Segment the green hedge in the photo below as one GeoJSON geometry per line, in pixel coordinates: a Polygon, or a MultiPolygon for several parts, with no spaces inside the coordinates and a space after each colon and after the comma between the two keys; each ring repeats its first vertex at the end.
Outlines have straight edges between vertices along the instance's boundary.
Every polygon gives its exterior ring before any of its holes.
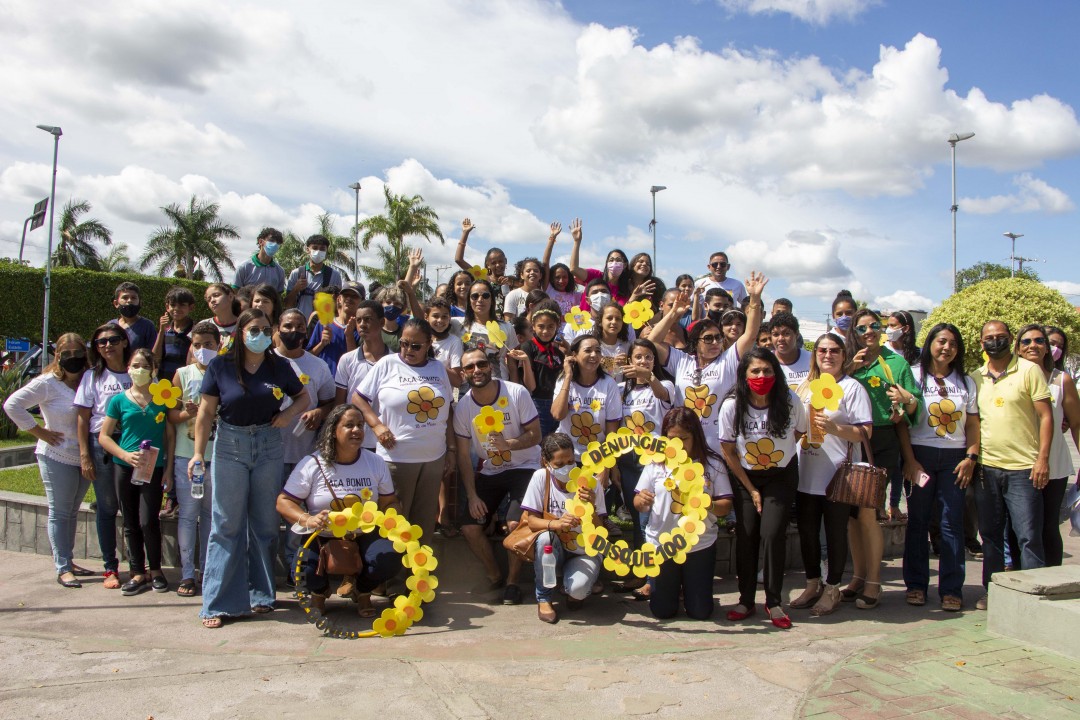
{"type": "MultiPolygon", "coordinates": [[[[132,281],[140,287],[142,314],[156,324],[165,307],[164,300],[169,289],[177,285],[189,288],[196,297],[195,320],[209,318],[210,312],[202,299],[208,283],[167,277],[149,276],[133,273],[105,273],[76,268],[54,268],[51,277],[52,285],[49,334],[52,341],[65,332],[77,332],[88,338],[95,328],[118,315],[112,304],[115,287],[122,281],[132,281]]],[[[40,341],[44,298],[44,269],[27,267],[10,262],[0,262],[0,336],[40,341]]]]}

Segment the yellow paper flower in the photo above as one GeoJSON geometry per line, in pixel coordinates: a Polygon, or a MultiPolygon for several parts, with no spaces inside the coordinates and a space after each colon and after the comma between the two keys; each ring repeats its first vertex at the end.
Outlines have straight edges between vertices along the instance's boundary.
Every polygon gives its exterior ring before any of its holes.
{"type": "Polygon", "coordinates": [[[710,393],[708,385],[700,385],[687,388],[685,393],[684,406],[693,410],[703,419],[711,416],[717,397],[715,394],[710,393]]]}
{"type": "Polygon", "coordinates": [[[589,406],[591,410],[594,414],[599,412],[603,406],[602,401],[598,398],[594,398],[590,401],[589,406]]]}
{"type": "Polygon", "coordinates": [[[152,402],[170,409],[174,408],[182,398],[182,389],[173,385],[169,379],[162,379],[158,381],[150,384],[149,388],[151,395],[152,402]]]}
{"type": "Polygon", "coordinates": [[[994,400],[994,405],[999,408],[1004,406],[1005,402],[1004,398],[1002,397],[995,397],[994,400]]]}
{"type": "Polygon", "coordinates": [[[355,531],[359,527],[360,521],[359,515],[354,514],[351,506],[340,512],[330,512],[328,518],[329,528],[334,536],[338,538],[344,537],[347,533],[355,531]]]}
{"type": "Polygon", "coordinates": [[[687,540],[688,547],[693,547],[698,543],[700,536],[706,529],[704,520],[691,516],[685,515],[678,520],[678,526],[683,532],[687,540]]]}
{"type": "Polygon", "coordinates": [[[408,396],[407,412],[414,415],[416,422],[423,423],[436,419],[439,414],[439,410],[445,403],[443,398],[436,395],[434,389],[429,386],[425,385],[415,390],[409,391],[408,396]]]}
{"type": "Polygon", "coordinates": [[[575,497],[566,500],[564,504],[564,511],[568,514],[573,516],[583,521],[587,518],[591,520],[594,508],[591,503],[584,502],[575,497]]]}
{"type": "Polygon", "coordinates": [[[461,337],[463,344],[466,344],[470,342],[471,338],[471,333],[467,332],[466,332],[461,337]]]}
{"type": "Polygon", "coordinates": [[[160,424],[164,422],[166,416],[163,411],[159,411],[159,412],[155,417],[155,423],[160,424]]]}
{"type": "Polygon", "coordinates": [[[283,391],[279,387],[275,385],[267,385],[272,391],[273,396],[279,401],[283,399],[284,395],[283,391]]]}
{"type": "Polygon", "coordinates": [[[468,271],[475,281],[488,279],[488,270],[474,264],[468,271]]]}
{"type": "Polygon", "coordinates": [[[608,531],[606,527],[602,526],[594,526],[590,524],[587,528],[583,526],[581,536],[584,552],[591,557],[595,556],[599,553],[593,546],[594,542],[597,537],[608,540],[608,531]]]}
{"type": "Polygon", "coordinates": [[[700,521],[704,521],[710,510],[712,503],[712,499],[708,494],[701,492],[684,494],[682,506],[682,513],[684,517],[693,518],[700,521]]]}
{"type": "Polygon", "coordinates": [[[406,579],[406,587],[411,591],[415,592],[420,599],[425,602],[431,602],[435,596],[435,590],[438,586],[438,580],[436,576],[425,574],[413,574],[406,579]]]}
{"type": "Polygon", "coordinates": [[[959,420],[963,417],[963,413],[957,410],[954,401],[945,397],[938,402],[931,404],[928,410],[928,423],[931,428],[935,428],[935,433],[940,437],[955,432],[959,420]]]}
{"type": "Polygon", "coordinates": [[[503,414],[495,410],[489,406],[483,406],[472,422],[481,438],[486,438],[489,433],[504,431],[503,414]]]}
{"type": "MultiPolygon", "coordinates": [[[[621,577],[624,577],[630,573],[630,567],[621,560],[620,553],[616,553],[605,555],[603,563],[605,569],[616,574],[621,577]]],[[[613,544],[620,549],[629,549],[628,543],[624,540],[620,540],[613,544]]]]}
{"type": "Polygon", "coordinates": [[[687,453],[680,438],[668,438],[666,445],[662,453],[666,466],[671,470],[687,461],[687,453]]]}
{"type": "Polygon", "coordinates": [[[403,634],[411,624],[405,614],[396,608],[386,608],[379,618],[374,621],[372,629],[383,637],[390,637],[403,634]]]}
{"type": "Polygon", "coordinates": [[[310,381],[310,377],[304,373],[299,374],[299,379],[302,385],[308,385],[310,381]]]}
{"type": "Polygon", "coordinates": [[[649,421],[641,411],[635,410],[630,415],[625,418],[624,427],[630,431],[633,435],[642,435],[654,433],[655,428],[655,423],[649,421]]]}
{"type": "Polygon", "coordinates": [[[506,409],[509,404],[509,399],[504,395],[499,397],[499,398],[496,402],[496,406],[502,409],[506,409]]]}
{"type": "Polygon", "coordinates": [[[400,532],[401,525],[408,526],[407,520],[398,513],[396,509],[391,507],[386,510],[379,525],[379,532],[382,537],[387,538],[393,532],[400,532]]]}
{"type": "Polygon", "coordinates": [[[582,467],[575,467],[570,472],[568,481],[566,487],[568,492],[575,493],[583,486],[589,489],[595,489],[598,483],[594,472],[589,471],[582,467]]]}
{"type": "Polygon", "coordinates": [[[689,462],[680,465],[673,470],[671,474],[677,483],[679,489],[684,493],[689,491],[691,487],[700,482],[703,482],[704,472],[704,468],[701,463],[693,462],[689,462]]]}
{"type": "Polygon", "coordinates": [[[359,519],[359,527],[361,531],[365,533],[372,532],[376,527],[382,523],[384,516],[375,502],[365,501],[361,507],[357,510],[355,504],[353,508],[359,519]]]}
{"type": "Polygon", "coordinates": [[[412,525],[402,522],[392,532],[388,533],[388,539],[393,542],[395,552],[404,553],[409,545],[417,542],[422,534],[422,529],[417,525],[412,525]]]}
{"type": "Polygon", "coordinates": [[[406,617],[410,625],[414,624],[422,619],[424,614],[420,606],[422,601],[416,593],[410,593],[408,596],[404,595],[397,596],[394,601],[394,607],[406,617]]]}
{"type": "Polygon", "coordinates": [[[402,563],[407,568],[422,571],[429,573],[433,572],[438,565],[437,559],[434,557],[432,549],[426,545],[421,545],[416,542],[410,542],[400,551],[395,547],[395,551],[403,553],[402,563]]]}
{"type": "Polygon", "coordinates": [[[579,308],[574,308],[564,315],[564,319],[571,329],[576,332],[587,331],[592,329],[593,325],[593,319],[589,313],[579,308]]]}
{"type": "Polygon", "coordinates": [[[840,399],[844,396],[844,392],[835,379],[830,373],[822,373],[820,377],[810,382],[809,387],[811,391],[811,404],[814,409],[834,411],[838,410],[840,399]]]}
{"type": "Polygon", "coordinates": [[[572,414],[570,433],[572,437],[576,438],[579,445],[586,447],[593,441],[598,439],[602,429],[598,423],[594,422],[594,418],[591,412],[586,411],[579,414],[572,414]]]}
{"type": "Polygon", "coordinates": [[[503,348],[508,337],[498,322],[494,321],[488,321],[485,326],[490,343],[497,348],[503,348]]]}
{"type": "Polygon", "coordinates": [[[646,300],[640,300],[628,303],[624,306],[623,321],[634,328],[639,329],[647,323],[654,315],[650,301],[646,300]]]}
{"type": "Polygon", "coordinates": [[[658,554],[656,546],[651,543],[645,542],[640,549],[643,557],[648,554],[652,554],[653,558],[653,563],[650,567],[643,564],[634,565],[632,569],[634,575],[639,578],[654,577],[658,577],[660,570],[660,566],[663,560],[661,556],[658,554]]]}
{"type": "Polygon", "coordinates": [[[763,438],[755,442],[751,441],[746,443],[746,452],[744,456],[745,461],[751,465],[751,470],[763,470],[776,467],[784,457],[784,453],[776,449],[772,438],[763,438]]]}
{"type": "MultiPolygon", "coordinates": [[[[616,455],[610,454],[606,457],[602,457],[599,463],[593,466],[596,472],[600,472],[604,468],[614,468],[617,460],[616,455]]],[[[600,444],[599,440],[594,440],[587,445],[583,457],[590,455],[595,451],[599,452],[600,448],[600,444]]]]}
{"type": "Polygon", "coordinates": [[[315,293],[313,305],[320,323],[325,327],[329,326],[333,322],[335,315],[335,309],[334,298],[332,294],[323,292],[315,293]]]}
{"type": "Polygon", "coordinates": [[[661,534],[658,539],[661,546],[666,546],[670,543],[677,548],[677,542],[675,538],[681,536],[686,540],[686,545],[681,549],[677,549],[670,559],[677,564],[685,563],[686,555],[686,550],[689,546],[689,542],[680,526],[672,529],[670,533],[666,532],[661,534]]]}
{"type": "Polygon", "coordinates": [[[366,502],[372,499],[374,494],[370,488],[365,487],[361,489],[360,493],[360,497],[361,501],[366,502]]]}
{"type": "Polygon", "coordinates": [[[876,376],[869,376],[868,383],[871,387],[876,388],[880,387],[881,383],[881,379],[876,376]]]}

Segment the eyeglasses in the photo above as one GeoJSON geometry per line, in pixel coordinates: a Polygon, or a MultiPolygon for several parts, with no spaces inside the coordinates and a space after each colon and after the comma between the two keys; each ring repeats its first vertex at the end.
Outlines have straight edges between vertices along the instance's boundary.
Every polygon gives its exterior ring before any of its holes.
{"type": "Polygon", "coordinates": [[[469,365],[462,366],[462,371],[467,372],[472,372],[475,370],[485,370],[491,368],[491,363],[485,359],[469,365]]]}
{"type": "Polygon", "coordinates": [[[98,347],[103,347],[121,344],[126,338],[119,336],[110,336],[108,337],[100,337],[94,340],[94,344],[98,347]]]}
{"type": "Polygon", "coordinates": [[[870,331],[881,332],[883,325],[879,322],[874,322],[868,325],[860,325],[855,327],[856,334],[862,335],[870,331]]]}
{"type": "Polygon", "coordinates": [[[1033,343],[1040,346],[1046,346],[1046,339],[1043,337],[1035,337],[1033,338],[1022,338],[1020,341],[1020,345],[1027,346],[1033,343]]]}
{"type": "Polygon", "coordinates": [[[475,301],[476,300],[484,299],[485,300],[491,298],[491,293],[486,291],[485,292],[475,293],[470,294],[470,299],[475,301]]]}
{"type": "Polygon", "coordinates": [[[835,354],[838,355],[843,352],[841,348],[833,347],[820,347],[815,351],[820,355],[831,355],[835,354]]]}
{"type": "Polygon", "coordinates": [[[713,335],[703,335],[699,337],[699,342],[707,344],[713,344],[721,342],[722,336],[718,334],[713,335]]]}
{"type": "Polygon", "coordinates": [[[729,263],[725,262],[718,262],[714,263],[710,263],[709,267],[713,269],[719,269],[729,267],[729,263]]]}
{"type": "Polygon", "coordinates": [[[273,335],[273,328],[268,326],[269,327],[259,328],[250,327],[245,330],[248,335],[257,335],[261,333],[263,335],[269,337],[273,335]]]}
{"type": "Polygon", "coordinates": [[[426,343],[414,343],[401,341],[399,346],[401,350],[408,350],[414,352],[422,350],[426,345],[426,343]]]}
{"type": "Polygon", "coordinates": [[[940,398],[944,398],[948,397],[947,387],[943,378],[934,377],[935,382],[937,387],[938,394],[940,398]]]}

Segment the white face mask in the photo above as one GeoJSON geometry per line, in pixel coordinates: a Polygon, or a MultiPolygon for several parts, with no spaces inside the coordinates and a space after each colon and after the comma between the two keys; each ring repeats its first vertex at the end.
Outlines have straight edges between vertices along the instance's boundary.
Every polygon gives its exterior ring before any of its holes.
{"type": "Polygon", "coordinates": [[[323,250],[316,250],[311,252],[311,261],[316,264],[322,263],[326,259],[327,252],[323,250]]]}
{"type": "Polygon", "coordinates": [[[902,337],[903,333],[903,328],[888,328],[886,331],[886,336],[889,342],[896,342],[902,337]]]}
{"type": "Polygon", "coordinates": [[[570,474],[574,466],[575,465],[567,465],[557,468],[549,468],[550,473],[561,483],[564,484],[568,482],[570,474]]]}
{"type": "Polygon", "coordinates": [[[611,299],[611,295],[606,293],[596,293],[589,296],[590,305],[595,308],[600,308],[609,303],[611,299]]]}
{"type": "Polygon", "coordinates": [[[218,351],[208,348],[201,348],[193,351],[193,355],[198,364],[203,366],[207,366],[213,358],[218,355],[218,351]]]}

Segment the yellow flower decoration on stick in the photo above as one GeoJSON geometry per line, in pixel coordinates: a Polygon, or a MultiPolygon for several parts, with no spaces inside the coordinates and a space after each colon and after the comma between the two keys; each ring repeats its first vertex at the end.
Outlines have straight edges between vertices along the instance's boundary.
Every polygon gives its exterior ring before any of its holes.
{"type": "Polygon", "coordinates": [[[406,587],[417,594],[419,598],[425,602],[430,602],[434,599],[435,591],[439,584],[436,576],[425,574],[414,574],[406,579],[406,587]]]}
{"type": "Polygon", "coordinates": [[[415,390],[409,391],[408,396],[407,412],[414,415],[416,422],[423,423],[436,419],[439,414],[439,410],[445,403],[444,398],[437,396],[431,387],[425,385],[415,390]]]}
{"type": "Polygon", "coordinates": [[[647,323],[654,315],[651,304],[648,300],[640,300],[628,303],[624,307],[623,319],[626,324],[631,325],[634,329],[639,329],[647,323]]]}
{"type": "Polygon", "coordinates": [[[495,410],[490,406],[483,406],[473,421],[474,426],[480,436],[485,439],[489,433],[504,431],[503,414],[495,410]]]}
{"type": "Polygon", "coordinates": [[[839,403],[845,392],[830,373],[822,373],[820,377],[810,382],[809,387],[811,391],[811,406],[817,410],[838,411],[839,403]]]}
{"type": "Polygon", "coordinates": [[[564,507],[566,513],[578,518],[584,522],[587,518],[591,521],[593,506],[589,503],[584,502],[575,497],[565,500],[564,507]]]}
{"type": "Polygon", "coordinates": [[[329,326],[333,322],[335,315],[334,298],[332,294],[323,292],[318,292],[315,296],[313,304],[319,322],[325,327],[329,326]]]}
{"type": "Polygon", "coordinates": [[[564,319],[571,329],[576,332],[587,331],[592,329],[593,325],[593,319],[589,313],[579,308],[574,308],[564,315],[564,319]]]}
{"type": "Polygon", "coordinates": [[[485,326],[490,343],[497,348],[503,348],[507,339],[507,335],[497,321],[488,321],[485,326]]]}
{"type": "Polygon", "coordinates": [[[570,472],[569,479],[566,485],[567,492],[576,493],[582,486],[591,489],[595,489],[598,483],[594,473],[589,471],[582,467],[575,467],[570,472]]]}
{"type": "Polygon", "coordinates": [[[928,423],[930,427],[935,429],[935,433],[941,438],[947,434],[955,432],[959,420],[963,417],[963,413],[956,409],[955,403],[950,398],[945,398],[931,405],[928,409],[928,423]]]}
{"type": "Polygon", "coordinates": [[[488,270],[477,265],[470,267],[468,271],[475,281],[488,279],[488,270]]]}
{"type": "Polygon", "coordinates": [[[746,452],[744,456],[745,461],[750,464],[752,470],[763,470],[776,467],[784,457],[784,452],[775,449],[773,439],[766,437],[755,442],[751,441],[746,443],[746,452]]]}
{"type": "Polygon", "coordinates": [[[173,385],[169,379],[162,379],[149,385],[152,400],[155,404],[162,405],[169,409],[175,408],[182,397],[182,389],[173,385]]]}
{"type": "Polygon", "coordinates": [[[387,608],[373,624],[372,629],[383,637],[390,637],[403,634],[411,624],[406,615],[396,608],[387,608]]]}

